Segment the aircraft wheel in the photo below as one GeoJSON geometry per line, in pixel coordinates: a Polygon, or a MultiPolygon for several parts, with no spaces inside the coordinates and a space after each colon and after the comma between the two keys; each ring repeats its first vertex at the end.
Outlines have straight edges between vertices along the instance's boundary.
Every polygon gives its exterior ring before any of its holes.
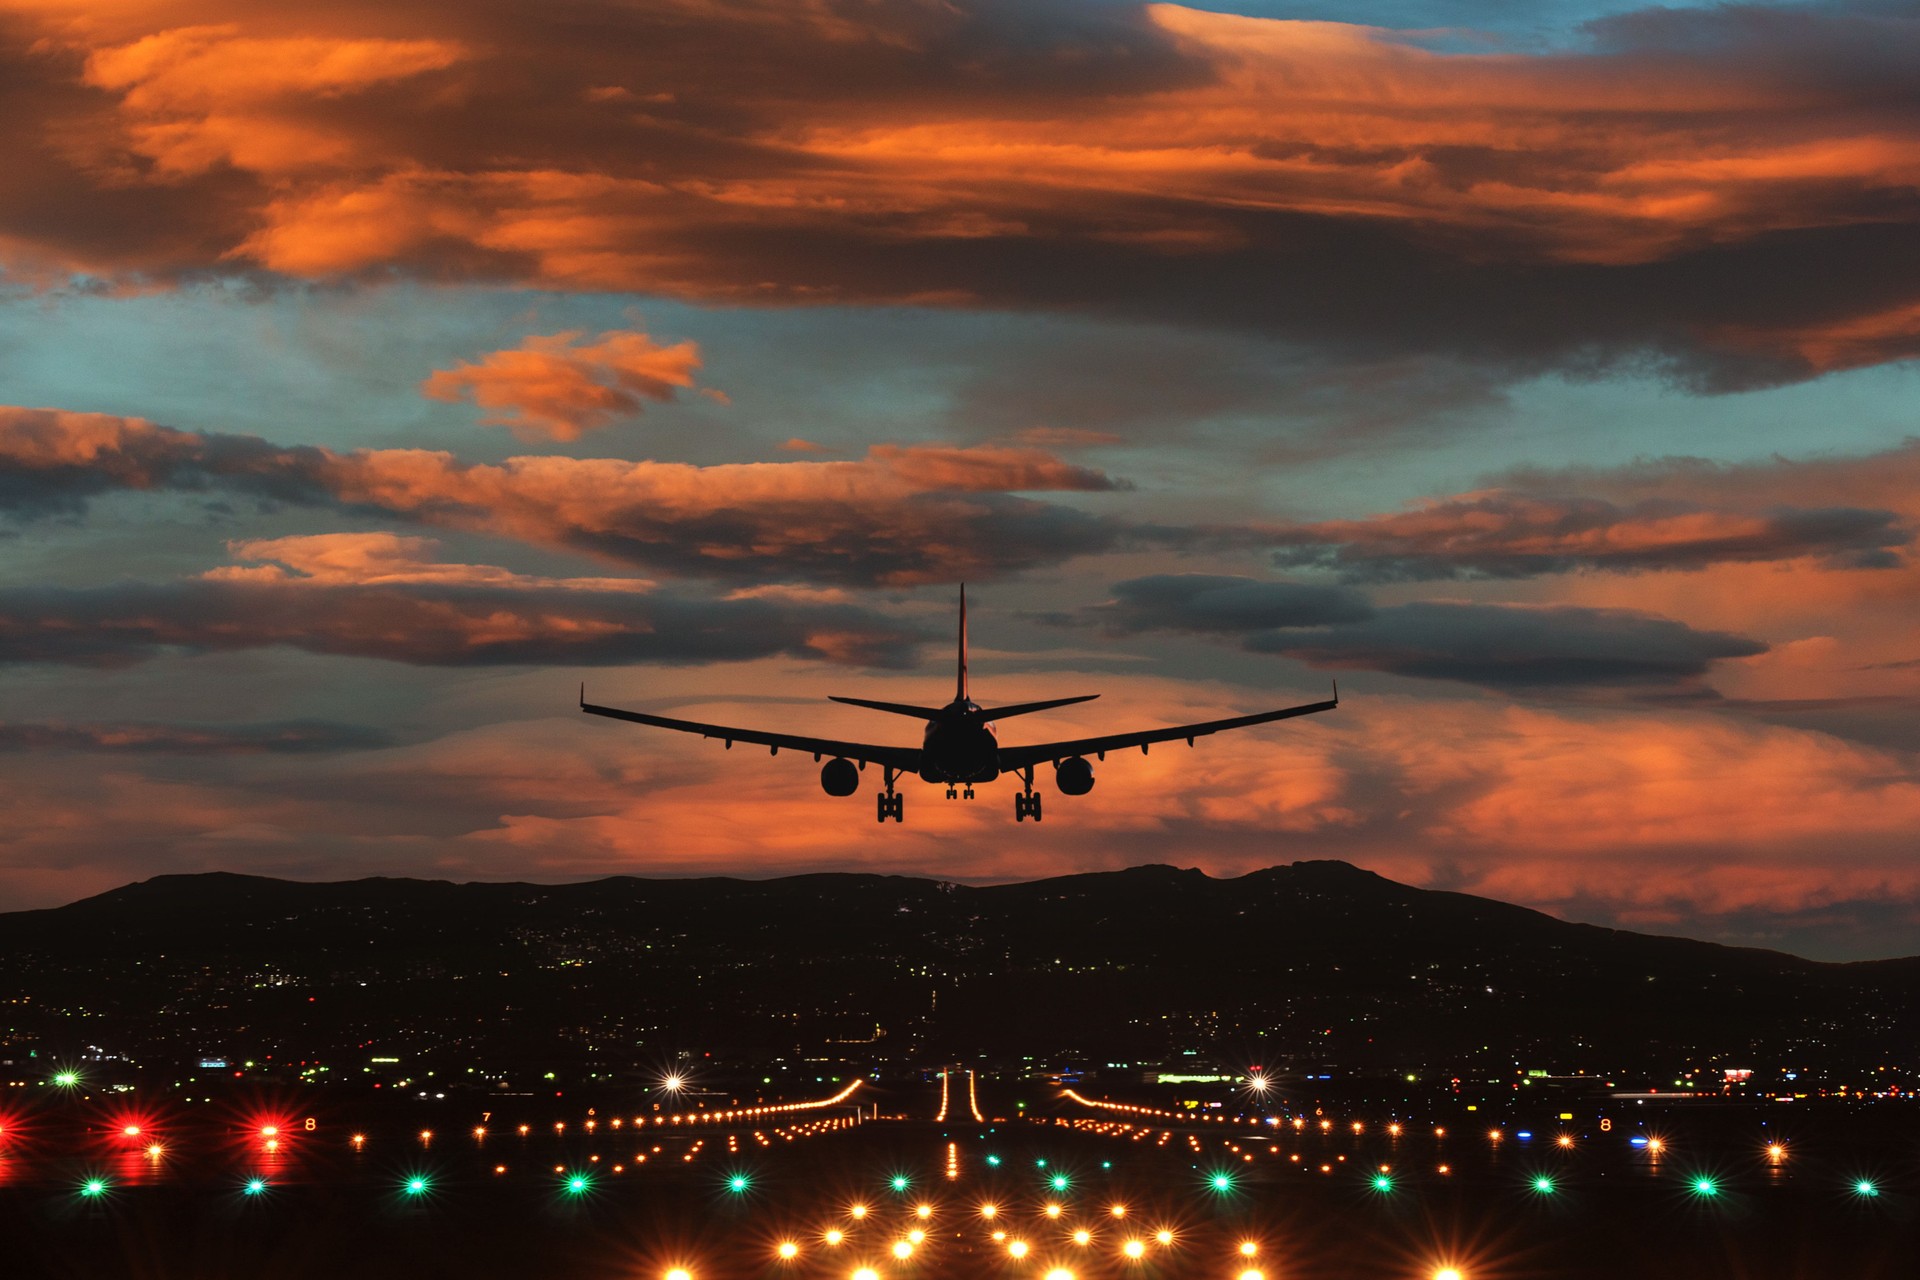
{"type": "Polygon", "coordinates": [[[1036,823],[1042,820],[1042,795],[1037,792],[1031,797],[1029,808],[1032,818],[1036,823]]]}

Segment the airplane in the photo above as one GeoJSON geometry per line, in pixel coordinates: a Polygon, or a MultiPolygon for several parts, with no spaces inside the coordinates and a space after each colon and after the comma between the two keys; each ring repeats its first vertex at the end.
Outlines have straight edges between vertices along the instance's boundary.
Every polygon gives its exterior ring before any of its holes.
{"type": "Polygon", "coordinates": [[[1022,780],[1022,792],[1014,797],[1015,821],[1043,819],[1042,795],[1033,788],[1036,766],[1051,762],[1056,789],[1068,796],[1086,795],[1095,785],[1090,754],[1104,761],[1107,752],[1137,746],[1145,755],[1152,744],[1185,739],[1191,749],[1196,737],[1335,709],[1339,705],[1336,681],[1332,699],[1265,712],[1181,726],[1021,746],[1005,746],[998,741],[996,721],[1093,700],[1100,695],[1083,695],[983,708],[969,697],[965,587],[960,592],[957,683],[954,699],[943,707],[927,707],[851,697],[829,697],[833,701],[926,721],[921,747],[870,744],[716,725],[586,703],[582,684],[579,709],[585,713],[720,739],[729,751],[736,741],[768,746],[774,756],[783,748],[812,754],[816,762],[829,756],[821,771],[820,784],[828,796],[847,797],[858,789],[861,772],[871,763],[883,769],[883,790],[877,797],[876,822],[904,822],[904,796],[895,789],[902,776],[918,775],[925,782],[946,785],[946,798],[974,799],[974,787],[1010,773],[1022,780]]]}

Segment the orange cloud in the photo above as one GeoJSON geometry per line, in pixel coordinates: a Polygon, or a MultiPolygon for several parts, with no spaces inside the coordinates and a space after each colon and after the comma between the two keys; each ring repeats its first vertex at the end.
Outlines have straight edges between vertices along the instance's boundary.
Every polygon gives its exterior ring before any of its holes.
{"type": "Polygon", "coordinates": [[[483,11],[415,6],[266,15],[219,0],[176,0],[79,18],[56,7],[21,19],[30,77],[0,135],[0,157],[31,165],[39,198],[0,200],[0,250],[19,272],[81,270],[132,280],[237,266],[316,277],[392,271],[743,301],[981,303],[1247,324],[1335,345],[1432,347],[1527,364],[1576,353],[1660,351],[1721,382],[1796,376],[1920,351],[1920,283],[1896,248],[1913,234],[1906,199],[1920,183],[1920,133],[1899,92],[1920,62],[1912,21],[1878,16],[1727,9],[1632,15],[1596,25],[1588,49],[1539,53],[1441,51],[1378,27],[1235,16],[1158,3],[1139,9],[1062,2],[1013,22],[1004,10],[886,0],[857,9],[760,3],[595,8],[596,22],[575,24],[538,9],[483,11]],[[48,201],[87,209],[87,219],[48,217],[48,201]]]}
{"type": "Polygon", "coordinates": [[[982,578],[1113,546],[1127,532],[1120,523],[1018,495],[1038,491],[1108,492],[1124,486],[1099,470],[1075,465],[1038,450],[1003,446],[875,445],[862,460],[697,465],[536,455],[477,465],[443,452],[398,449],[339,452],[277,446],[256,438],[188,433],[135,419],[0,407],[0,476],[20,479],[18,492],[0,488],[0,503],[20,511],[74,506],[106,490],[226,488],[308,505],[365,507],[424,524],[496,534],[656,567],[665,572],[773,580],[807,577],[868,585],[982,578]]]}
{"type": "Polygon", "coordinates": [[[271,562],[253,566],[225,566],[201,575],[211,581],[263,584],[304,583],[320,586],[442,585],[525,590],[644,591],[654,587],[651,581],[634,578],[580,577],[556,578],[516,573],[498,566],[438,562],[431,558],[441,545],[434,539],[376,532],[303,535],[228,543],[230,553],[242,560],[271,562]]]}
{"type": "Polygon", "coordinates": [[[698,345],[689,341],[663,347],[643,332],[607,331],[588,343],[578,330],[527,337],[519,348],[492,352],[476,363],[461,362],[452,369],[437,370],[420,385],[423,395],[442,401],[470,399],[487,411],[486,422],[509,426],[523,438],[574,439],[621,416],[639,414],[645,401],[671,402],[679,390],[692,388],[701,360],[698,345]]]}

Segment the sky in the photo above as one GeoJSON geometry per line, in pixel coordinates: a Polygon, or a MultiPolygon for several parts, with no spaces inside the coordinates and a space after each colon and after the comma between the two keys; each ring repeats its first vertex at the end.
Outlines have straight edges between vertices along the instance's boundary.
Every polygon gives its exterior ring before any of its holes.
{"type": "Polygon", "coordinates": [[[1221,874],[1336,857],[1410,883],[1513,900],[1569,919],[1852,959],[1920,952],[1920,8],[1892,3],[1665,6],[1488,0],[1140,5],[1110,0],[316,0],[0,0],[0,910],[54,905],[164,872],[523,879],[863,870],[985,882],[1165,862],[1221,874]],[[1342,692],[1336,712],[1101,762],[1090,796],[1049,795],[1044,824],[1014,823],[1007,783],[968,803],[910,783],[905,825],[875,823],[870,795],[824,796],[813,763],[578,715],[575,698],[774,730],[909,744],[918,725],[824,700],[830,694],[933,703],[950,695],[953,607],[967,582],[978,701],[1103,695],[1001,727],[1010,744],[1243,714],[1342,692]]]}

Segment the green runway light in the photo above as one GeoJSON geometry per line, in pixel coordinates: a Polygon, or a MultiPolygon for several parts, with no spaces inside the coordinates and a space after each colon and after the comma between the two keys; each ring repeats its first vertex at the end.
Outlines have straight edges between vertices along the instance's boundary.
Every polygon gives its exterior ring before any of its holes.
{"type": "Polygon", "coordinates": [[[578,1195],[583,1194],[591,1189],[591,1181],[583,1175],[572,1175],[567,1181],[566,1188],[570,1194],[578,1195]]]}
{"type": "Polygon", "coordinates": [[[268,1184],[264,1178],[253,1178],[246,1182],[243,1189],[245,1195],[254,1196],[262,1194],[266,1191],[268,1184]]]}
{"type": "Polygon", "coordinates": [[[430,1182],[426,1177],[416,1176],[407,1180],[404,1185],[404,1190],[408,1195],[417,1196],[425,1194],[430,1188],[430,1182]]]}
{"type": "Polygon", "coordinates": [[[103,1195],[107,1188],[107,1183],[101,1179],[90,1179],[84,1183],[80,1189],[80,1193],[83,1197],[96,1198],[103,1195]]]}
{"type": "Polygon", "coordinates": [[[1873,1197],[1879,1194],[1876,1184],[1868,1180],[1860,1180],[1854,1185],[1854,1190],[1857,1195],[1864,1197],[1873,1197]]]}
{"type": "Polygon", "coordinates": [[[998,1167],[1001,1163],[1001,1158],[996,1155],[988,1155],[985,1162],[992,1167],[998,1167]]]}
{"type": "Polygon", "coordinates": [[[897,1192],[905,1192],[910,1186],[910,1179],[903,1175],[897,1175],[892,1178],[891,1183],[892,1189],[897,1192]]]}
{"type": "Polygon", "coordinates": [[[1692,1186],[1693,1191],[1698,1195],[1704,1197],[1712,1197],[1717,1195],[1719,1189],[1716,1182],[1709,1178],[1696,1179],[1692,1186]]]}
{"type": "Polygon", "coordinates": [[[1048,1162],[1046,1159],[1042,1158],[1035,1161],[1037,1167],[1044,1168],[1048,1162]]]}
{"type": "Polygon", "coordinates": [[[1055,1191],[1066,1191],[1070,1185],[1070,1180],[1065,1174],[1056,1174],[1050,1179],[1050,1184],[1055,1191]]]}
{"type": "Polygon", "coordinates": [[[744,1193],[751,1187],[751,1181],[746,1175],[736,1174],[729,1178],[728,1183],[729,1190],[735,1193],[744,1193]]]}
{"type": "Polygon", "coordinates": [[[1394,1189],[1394,1180],[1386,1174],[1379,1174],[1372,1178],[1372,1185],[1375,1190],[1383,1193],[1390,1192],[1394,1189]]]}
{"type": "Polygon", "coordinates": [[[1540,1194],[1551,1194],[1555,1192],[1556,1186],[1552,1178],[1545,1176],[1538,1176],[1532,1182],[1533,1189],[1540,1194]]]}
{"type": "Polygon", "coordinates": [[[1230,1174],[1222,1172],[1211,1175],[1209,1180],[1210,1186],[1217,1192],[1226,1193],[1235,1189],[1235,1180],[1230,1174]]]}

